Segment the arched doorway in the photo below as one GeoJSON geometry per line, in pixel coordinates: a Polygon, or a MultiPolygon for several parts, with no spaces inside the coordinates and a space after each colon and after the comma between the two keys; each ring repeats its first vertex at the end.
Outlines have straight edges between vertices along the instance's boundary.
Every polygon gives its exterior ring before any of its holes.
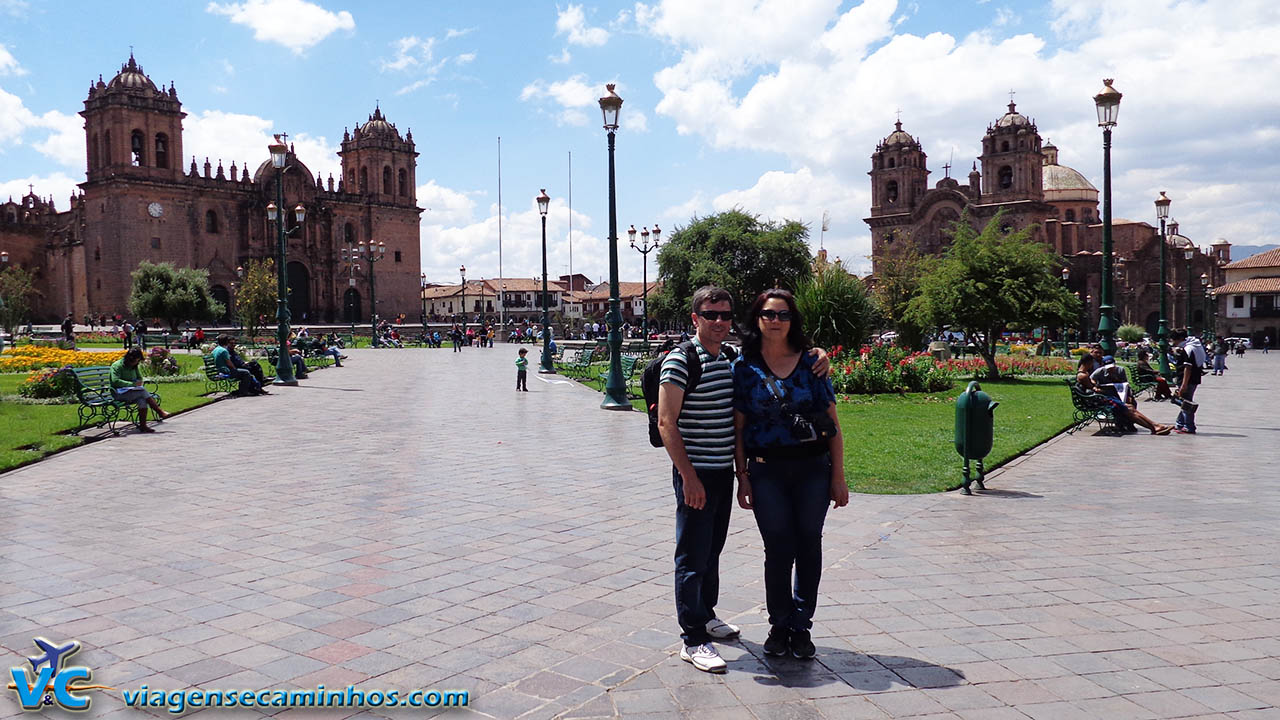
{"type": "Polygon", "coordinates": [[[344,293],[343,310],[343,321],[349,323],[357,323],[362,321],[361,310],[361,297],[359,292],[354,288],[350,288],[344,293]]]}
{"type": "Polygon", "coordinates": [[[1147,333],[1154,339],[1157,335],[1159,324],[1159,311],[1153,311],[1148,315],[1144,324],[1144,327],[1147,333]]]}
{"type": "Polygon", "coordinates": [[[232,306],[230,294],[225,286],[216,285],[211,288],[211,296],[215,301],[223,306],[223,312],[214,319],[219,323],[224,324],[229,323],[232,313],[232,306]]]}
{"type": "Polygon", "coordinates": [[[290,261],[287,266],[288,303],[292,321],[295,325],[311,321],[310,313],[311,309],[310,284],[309,272],[303,263],[295,261],[290,261]]]}

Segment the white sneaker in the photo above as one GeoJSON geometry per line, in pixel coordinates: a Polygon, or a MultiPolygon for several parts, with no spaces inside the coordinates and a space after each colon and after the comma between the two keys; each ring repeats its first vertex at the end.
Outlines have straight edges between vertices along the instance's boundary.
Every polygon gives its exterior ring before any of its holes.
{"type": "Polygon", "coordinates": [[[740,627],[727,623],[717,618],[714,618],[706,623],[706,631],[711,638],[718,640],[725,640],[737,638],[740,634],[740,627]]]}
{"type": "Polygon", "coordinates": [[[693,647],[682,646],[680,653],[680,659],[690,663],[696,668],[705,672],[714,673],[722,673],[726,671],[726,663],[711,644],[704,644],[693,647]]]}

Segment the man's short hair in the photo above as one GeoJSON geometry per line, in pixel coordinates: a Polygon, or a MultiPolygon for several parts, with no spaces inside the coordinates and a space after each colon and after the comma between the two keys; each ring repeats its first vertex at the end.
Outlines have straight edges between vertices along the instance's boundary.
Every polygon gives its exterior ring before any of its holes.
{"type": "Polygon", "coordinates": [[[704,286],[695,291],[691,300],[692,312],[698,313],[704,304],[723,302],[729,303],[731,312],[733,309],[733,302],[731,294],[724,288],[708,285],[710,286],[704,286]]]}
{"type": "Polygon", "coordinates": [[[219,334],[216,339],[216,343],[221,346],[225,346],[229,344],[232,338],[227,334],[219,334]]]}

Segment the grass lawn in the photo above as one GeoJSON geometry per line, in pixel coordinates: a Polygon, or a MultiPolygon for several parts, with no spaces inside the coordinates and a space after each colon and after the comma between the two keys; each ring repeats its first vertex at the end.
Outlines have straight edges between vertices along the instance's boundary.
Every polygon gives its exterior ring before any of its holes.
{"type": "MultiPolygon", "coordinates": [[[[839,404],[838,411],[845,440],[845,472],[852,491],[882,494],[909,494],[938,492],[958,488],[962,483],[962,461],[954,446],[955,398],[968,382],[958,382],[956,387],[944,393],[899,395],[852,396],[852,401],[839,404]]],[[[988,471],[1040,444],[1068,428],[1073,411],[1069,394],[1060,378],[1032,378],[980,383],[982,388],[996,401],[993,449],[985,460],[988,471]]]]}

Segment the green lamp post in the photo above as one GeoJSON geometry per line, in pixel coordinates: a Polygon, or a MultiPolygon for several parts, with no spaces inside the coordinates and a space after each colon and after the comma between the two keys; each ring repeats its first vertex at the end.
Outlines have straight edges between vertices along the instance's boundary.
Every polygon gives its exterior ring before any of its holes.
{"type": "Polygon", "coordinates": [[[608,190],[610,299],[607,319],[610,354],[610,364],[601,409],[628,411],[633,409],[627,397],[626,384],[622,376],[621,357],[622,348],[619,285],[615,166],[615,137],[618,126],[618,118],[623,101],[614,91],[615,84],[606,84],[607,94],[599,99],[607,136],[608,158],[608,190]]]}
{"type": "Polygon", "coordinates": [[[1114,355],[1116,348],[1114,333],[1116,328],[1114,314],[1112,280],[1112,213],[1111,190],[1111,130],[1116,124],[1122,94],[1112,87],[1113,79],[1104,79],[1104,89],[1094,97],[1099,126],[1103,128],[1104,153],[1103,260],[1098,332],[1104,354],[1114,355]]]}
{"type": "MultiPolygon", "coordinates": [[[[1062,348],[1062,353],[1064,357],[1070,357],[1068,346],[1067,335],[1068,329],[1064,322],[1061,332],[1062,348]]],[[[1064,288],[1068,288],[1068,283],[1070,276],[1070,271],[1069,267],[1064,266],[1061,271],[1061,277],[1064,288]]]]}
{"type": "Polygon", "coordinates": [[[636,231],[633,224],[628,230],[628,234],[631,247],[641,253],[643,258],[643,276],[642,295],[643,315],[642,324],[643,340],[645,349],[649,349],[649,336],[647,320],[647,294],[648,290],[647,273],[647,257],[649,253],[657,249],[660,243],[661,231],[660,227],[655,223],[651,234],[647,226],[640,232],[641,242],[636,244],[636,231]]]}
{"type": "Polygon", "coordinates": [[[306,214],[305,206],[298,204],[294,209],[297,225],[291,229],[285,228],[283,182],[289,150],[282,139],[283,133],[275,136],[275,142],[269,145],[272,165],[276,169],[277,201],[269,203],[266,209],[268,220],[276,225],[278,244],[278,269],[277,328],[278,350],[275,385],[297,385],[288,349],[288,339],[291,316],[288,304],[288,293],[286,267],[287,263],[287,236],[301,230],[306,214]]]}
{"type": "Polygon", "coordinates": [[[1194,257],[1195,253],[1194,247],[1189,245],[1184,251],[1184,258],[1186,262],[1186,282],[1185,289],[1186,293],[1185,316],[1185,328],[1188,334],[1191,334],[1192,322],[1191,309],[1193,290],[1192,261],[1194,257]]]}
{"type": "Polygon", "coordinates": [[[546,236],[547,215],[551,199],[547,194],[545,189],[541,189],[540,194],[536,200],[541,219],[542,243],[541,247],[542,257],[542,290],[541,294],[542,326],[542,340],[543,347],[540,367],[538,373],[543,374],[556,374],[550,347],[551,331],[549,321],[548,296],[548,282],[546,236]]]}
{"type": "Polygon", "coordinates": [[[1165,192],[1161,190],[1160,197],[1155,200],[1156,211],[1160,226],[1160,297],[1159,320],[1157,332],[1158,345],[1160,353],[1159,362],[1159,371],[1161,375],[1167,378],[1171,372],[1168,361],[1169,347],[1168,336],[1166,259],[1167,249],[1166,223],[1171,203],[1165,192]]]}
{"type": "Polygon", "coordinates": [[[1207,347],[1208,320],[1209,278],[1207,274],[1202,273],[1200,280],[1202,300],[1202,318],[1201,335],[1207,347]]]}

